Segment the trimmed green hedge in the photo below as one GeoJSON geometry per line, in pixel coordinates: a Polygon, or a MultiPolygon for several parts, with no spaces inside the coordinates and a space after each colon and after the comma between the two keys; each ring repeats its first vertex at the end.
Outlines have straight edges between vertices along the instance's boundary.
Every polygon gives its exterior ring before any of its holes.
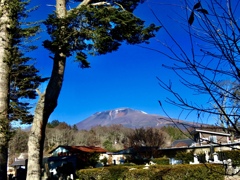
{"type": "Polygon", "coordinates": [[[169,165],[169,158],[155,158],[151,161],[159,165],[169,165]]]}
{"type": "Polygon", "coordinates": [[[174,158],[178,160],[182,160],[183,164],[188,164],[194,160],[194,155],[193,151],[188,152],[184,151],[178,151],[176,154],[176,156],[174,158]]]}
{"type": "Polygon", "coordinates": [[[204,179],[213,180],[224,180],[224,169],[222,165],[202,164],[197,165],[173,165],[175,166],[167,165],[166,166],[154,165],[150,166],[149,169],[142,169],[146,166],[136,166],[132,167],[126,166],[114,166],[99,168],[78,170],[77,174],[80,180],[161,180],[159,179],[166,180],[206,180],[204,179]]]}
{"type": "Polygon", "coordinates": [[[239,166],[240,164],[240,150],[233,150],[229,151],[225,151],[217,152],[218,154],[219,160],[226,160],[231,159],[233,164],[233,166],[239,166]]]}

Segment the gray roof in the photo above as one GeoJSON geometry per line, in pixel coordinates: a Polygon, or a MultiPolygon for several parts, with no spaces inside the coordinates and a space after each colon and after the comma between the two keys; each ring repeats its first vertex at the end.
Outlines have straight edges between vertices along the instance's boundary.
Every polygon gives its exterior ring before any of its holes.
{"type": "Polygon", "coordinates": [[[26,164],[26,160],[18,160],[14,162],[10,165],[14,167],[17,166],[25,166],[26,164]]]}
{"type": "Polygon", "coordinates": [[[194,142],[195,144],[195,141],[191,139],[179,139],[181,140],[176,140],[172,143],[172,147],[174,147],[178,145],[178,144],[184,146],[190,147],[194,142]]]}
{"type": "Polygon", "coordinates": [[[159,147],[144,146],[141,146],[137,147],[132,147],[118,151],[113,153],[113,154],[117,155],[124,154],[132,154],[141,152],[152,151],[152,149],[158,149],[159,147]]]}
{"type": "Polygon", "coordinates": [[[222,132],[208,131],[206,130],[196,129],[191,133],[194,134],[201,133],[210,134],[222,136],[229,136],[230,138],[231,134],[222,132]]]}

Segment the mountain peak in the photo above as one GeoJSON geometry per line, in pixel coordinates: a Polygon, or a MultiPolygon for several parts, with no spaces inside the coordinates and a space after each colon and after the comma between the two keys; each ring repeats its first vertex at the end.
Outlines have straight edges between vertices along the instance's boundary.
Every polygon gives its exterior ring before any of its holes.
{"type": "Polygon", "coordinates": [[[127,115],[129,113],[141,113],[148,114],[142,111],[136,110],[129,108],[115,108],[117,109],[102,111],[103,112],[98,112],[92,115],[95,116],[96,116],[101,119],[112,119],[123,116],[127,115]]]}
{"type": "Polygon", "coordinates": [[[109,110],[101,112],[98,112],[94,114],[88,118],[76,124],[79,130],[88,130],[95,126],[109,126],[114,124],[118,125],[120,124],[124,126],[125,127],[136,129],[136,128],[149,127],[153,127],[160,128],[164,126],[174,126],[180,122],[181,121],[182,124],[193,126],[193,124],[194,123],[185,121],[179,120],[169,119],[168,117],[164,117],[159,115],[148,114],[142,111],[136,110],[129,108],[116,108],[118,109],[109,110]]]}
{"type": "Polygon", "coordinates": [[[154,115],[150,115],[145,112],[138,110],[133,109],[124,107],[125,108],[118,108],[95,113],[93,115],[78,123],[77,124],[78,129],[84,129],[88,130],[95,126],[99,125],[103,126],[107,126],[115,124],[121,124],[126,127],[132,128],[149,127],[155,127],[162,126],[163,122],[163,120],[159,120],[160,116],[154,115]]]}

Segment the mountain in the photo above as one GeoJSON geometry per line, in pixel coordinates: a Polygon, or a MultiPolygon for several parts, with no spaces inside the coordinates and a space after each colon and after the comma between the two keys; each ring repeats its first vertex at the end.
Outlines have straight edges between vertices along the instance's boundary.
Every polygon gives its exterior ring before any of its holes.
{"type": "Polygon", "coordinates": [[[148,114],[142,111],[136,110],[129,108],[119,108],[117,109],[104,111],[102,112],[98,112],[94,114],[82,121],[76,124],[79,130],[88,130],[95,126],[99,125],[104,126],[109,126],[115,124],[120,124],[124,126],[125,127],[131,128],[152,127],[161,127],[170,125],[174,126],[174,122],[181,126],[186,125],[192,126],[196,124],[194,124],[190,122],[172,119],[158,115],[148,114]]]}

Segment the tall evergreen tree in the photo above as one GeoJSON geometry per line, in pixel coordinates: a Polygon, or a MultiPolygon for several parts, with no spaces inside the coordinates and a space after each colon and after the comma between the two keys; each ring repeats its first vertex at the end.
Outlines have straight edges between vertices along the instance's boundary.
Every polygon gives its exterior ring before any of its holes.
{"type": "Polygon", "coordinates": [[[0,107],[1,111],[0,116],[0,180],[4,180],[7,179],[7,169],[8,147],[8,143],[12,133],[10,122],[14,120],[19,120],[23,123],[29,123],[32,121],[33,117],[29,111],[31,108],[30,103],[23,102],[27,99],[35,99],[37,95],[36,93],[36,89],[40,84],[46,80],[38,75],[38,70],[32,65],[30,63],[31,58],[24,56],[25,53],[37,48],[33,46],[28,46],[26,40],[30,40],[32,36],[36,34],[40,27],[34,24],[28,23],[24,20],[28,17],[26,7],[30,1],[16,0],[3,0],[0,9],[0,27],[1,25],[0,34],[0,70],[1,74],[0,83],[0,107]]]}
{"type": "Polygon", "coordinates": [[[160,28],[152,24],[147,27],[144,26],[144,21],[134,16],[133,12],[138,5],[144,1],[140,0],[118,0],[114,1],[110,0],[101,1],[97,0],[75,0],[76,7],[69,10],[66,9],[67,0],[56,0],[56,13],[49,16],[45,23],[47,27],[48,34],[50,35],[51,39],[44,42],[44,47],[48,49],[52,54],[53,65],[52,72],[49,82],[45,91],[41,94],[35,110],[34,118],[28,143],[28,154],[29,152],[27,179],[30,180],[39,180],[41,175],[41,163],[42,159],[45,134],[45,130],[49,117],[56,107],[58,98],[61,90],[64,76],[64,72],[67,58],[74,55],[83,68],[87,68],[91,66],[87,60],[87,53],[95,55],[100,55],[109,53],[118,49],[120,45],[124,42],[131,44],[147,43],[150,38],[154,37],[154,32],[160,28]]]}
{"type": "MultiPolygon", "coordinates": [[[[9,34],[7,28],[9,25],[9,13],[7,9],[8,5],[2,5],[0,7],[0,59],[0,180],[4,180],[7,179],[7,164],[8,152],[7,148],[8,142],[8,135],[9,123],[7,115],[8,109],[8,103],[9,95],[8,97],[9,88],[8,83],[9,85],[9,68],[10,70],[9,64],[5,61],[7,60],[6,56],[8,55],[8,51],[6,49],[9,45],[9,40],[8,42],[9,34]]],[[[7,4],[8,0],[4,0],[0,3],[7,4]]]]}

